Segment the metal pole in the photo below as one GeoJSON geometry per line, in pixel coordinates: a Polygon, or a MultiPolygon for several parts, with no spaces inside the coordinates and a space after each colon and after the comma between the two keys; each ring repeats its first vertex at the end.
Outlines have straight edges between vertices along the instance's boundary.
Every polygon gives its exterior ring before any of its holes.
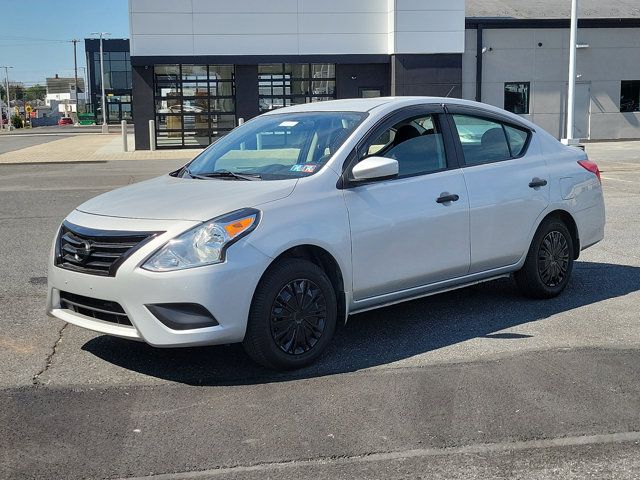
{"type": "Polygon", "coordinates": [[[149,120],[149,138],[150,150],[155,152],[156,148],[155,125],[155,120],[149,120]]]}
{"type": "Polygon", "coordinates": [[[11,121],[10,104],[9,83],[8,73],[8,69],[13,67],[4,65],[3,68],[5,69],[6,81],[6,88],[7,106],[6,104],[7,112],[7,130],[11,132],[11,121]]]}
{"type": "Polygon", "coordinates": [[[123,146],[123,150],[124,152],[128,152],[128,148],[127,127],[127,121],[122,119],[121,123],[122,135],[123,146]]]}
{"type": "Polygon", "coordinates": [[[566,144],[574,144],[574,137],[575,107],[576,66],[577,40],[578,16],[578,0],[572,0],[571,11],[571,23],[569,61],[568,101],[567,108],[566,144]]]}
{"type": "Polygon", "coordinates": [[[100,58],[101,80],[102,109],[103,122],[102,123],[102,133],[108,133],[107,117],[106,106],[106,101],[104,79],[104,69],[103,46],[103,35],[101,32],[100,37],[100,58]]]}
{"type": "Polygon", "coordinates": [[[76,119],[78,119],[79,107],[78,83],[78,77],[77,54],[77,46],[78,40],[74,39],[72,40],[74,51],[74,79],[75,85],[74,89],[75,91],[76,113],[76,119]]]}
{"type": "Polygon", "coordinates": [[[103,118],[102,129],[102,133],[108,133],[107,115],[106,108],[106,101],[104,81],[104,70],[103,47],[103,37],[110,34],[107,32],[93,32],[92,35],[99,36],[100,44],[100,68],[101,80],[102,106],[102,114],[103,118]]]}

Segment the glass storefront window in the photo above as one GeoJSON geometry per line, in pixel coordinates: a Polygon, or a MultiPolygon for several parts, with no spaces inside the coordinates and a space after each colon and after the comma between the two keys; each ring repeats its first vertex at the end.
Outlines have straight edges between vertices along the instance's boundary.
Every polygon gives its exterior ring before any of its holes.
{"type": "Polygon", "coordinates": [[[111,88],[117,90],[125,90],[129,88],[129,86],[127,83],[127,77],[126,72],[117,72],[113,71],[115,72],[111,72],[111,88]]]}
{"type": "Polygon", "coordinates": [[[274,74],[281,75],[284,73],[283,64],[260,64],[258,67],[258,75],[265,75],[269,74],[270,75],[274,74]]]}
{"type": "Polygon", "coordinates": [[[292,70],[292,74],[294,78],[308,78],[310,77],[309,72],[309,68],[310,68],[309,64],[294,64],[292,70]]]}
{"type": "Polygon", "coordinates": [[[182,82],[182,95],[186,97],[197,96],[205,96],[205,97],[209,95],[208,88],[208,84],[205,80],[204,82],[182,82]]]}
{"type": "Polygon", "coordinates": [[[206,82],[208,78],[207,67],[206,65],[182,65],[182,81],[193,80],[202,80],[206,82]]]}
{"type": "Polygon", "coordinates": [[[180,74],[178,65],[156,65],[154,68],[154,73],[156,81],[174,81],[178,80],[180,74]]]}
{"type": "Polygon", "coordinates": [[[212,80],[216,79],[225,80],[233,80],[234,69],[234,65],[209,65],[209,71],[210,79],[212,80]]]}
{"type": "Polygon", "coordinates": [[[335,81],[312,81],[312,95],[320,95],[333,96],[335,92],[335,81]]]}
{"type": "MultiPolygon", "coordinates": [[[[131,95],[117,95],[109,94],[106,96],[107,110],[107,123],[114,124],[119,124],[123,120],[131,120],[132,116],[131,95]]],[[[101,95],[97,95],[96,99],[98,106],[96,112],[99,122],[102,122],[102,110],[101,105],[102,99],[101,95]]]]}
{"type": "Polygon", "coordinates": [[[311,66],[312,70],[312,78],[335,78],[335,64],[314,64],[311,66]]]}
{"type": "Polygon", "coordinates": [[[210,112],[218,112],[233,113],[235,109],[234,100],[230,98],[212,98],[210,101],[210,112]]]}
{"type": "Polygon", "coordinates": [[[207,145],[216,138],[224,135],[236,126],[234,86],[234,65],[155,65],[154,70],[154,81],[157,147],[199,147],[207,145]]]}
{"type": "Polygon", "coordinates": [[[261,113],[278,108],[297,104],[336,99],[335,64],[262,64],[258,66],[259,108],[261,113]]]}

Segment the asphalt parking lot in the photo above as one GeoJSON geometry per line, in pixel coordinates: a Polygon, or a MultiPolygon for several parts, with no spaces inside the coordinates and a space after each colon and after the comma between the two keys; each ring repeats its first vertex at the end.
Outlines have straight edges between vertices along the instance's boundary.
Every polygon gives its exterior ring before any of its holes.
{"type": "Polygon", "coordinates": [[[0,478],[275,478],[466,478],[640,478],[640,142],[589,144],[589,154],[602,168],[607,206],[606,240],[582,254],[566,293],[550,301],[524,300],[507,279],[353,316],[318,365],[294,373],[276,374],[252,365],[239,346],[163,350],[92,333],[45,316],[46,264],[53,233],[64,216],[82,201],[107,190],[172,170],[180,161],[128,161],[65,165],[0,165],[0,354],[0,478]]]}

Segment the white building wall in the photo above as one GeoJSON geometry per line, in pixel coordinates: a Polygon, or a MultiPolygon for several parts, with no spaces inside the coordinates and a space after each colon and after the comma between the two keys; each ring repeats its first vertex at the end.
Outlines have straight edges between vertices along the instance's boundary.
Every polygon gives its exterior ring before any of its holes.
{"type": "Polygon", "coordinates": [[[182,55],[283,55],[350,54],[437,53],[462,53],[464,49],[464,0],[451,0],[446,3],[438,0],[298,0],[129,0],[131,44],[131,56],[182,55]]]}
{"type": "Polygon", "coordinates": [[[394,48],[387,53],[411,54],[463,53],[465,40],[464,30],[465,20],[465,0],[392,0],[393,4],[390,14],[395,18],[394,29],[394,48]]]}
{"type": "MultiPolygon", "coordinates": [[[[495,29],[483,31],[483,46],[488,49],[483,56],[482,101],[504,108],[504,82],[531,82],[530,115],[525,116],[560,139],[564,135],[565,125],[569,33],[568,29],[495,29]]],[[[588,122],[592,139],[640,138],[640,113],[619,113],[621,80],[640,80],[640,29],[632,28],[615,29],[580,29],[577,43],[588,44],[589,48],[579,49],[577,55],[578,82],[590,86],[590,96],[588,100],[588,122]]],[[[463,97],[470,99],[475,99],[475,77],[476,33],[474,29],[466,32],[467,46],[463,58],[463,97]]]]}

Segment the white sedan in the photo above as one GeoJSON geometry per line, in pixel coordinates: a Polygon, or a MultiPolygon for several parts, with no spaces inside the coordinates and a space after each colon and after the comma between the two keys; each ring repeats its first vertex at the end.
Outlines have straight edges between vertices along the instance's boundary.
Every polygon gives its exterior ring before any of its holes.
{"type": "Polygon", "coordinates": [[[270,368],[287,369],[302,367],[317,359],[332,339],[337,323],[346,321],[349,314],[512,275],[525,296],[551,298],[564,291],[580,251],[604,239],[605,210],[598,168],[580,149],[564,146],[532,123],[497,108],[464,100],[404,97],[329,101],[280,109],[254,118],[215,143],[184,167],[170,174],[103,194],[79,206],[64,220],[54,241],[49,268],[48,313],[67,322],[100,332],[164,347],[242,343],[251,358],[270,368]]]}

